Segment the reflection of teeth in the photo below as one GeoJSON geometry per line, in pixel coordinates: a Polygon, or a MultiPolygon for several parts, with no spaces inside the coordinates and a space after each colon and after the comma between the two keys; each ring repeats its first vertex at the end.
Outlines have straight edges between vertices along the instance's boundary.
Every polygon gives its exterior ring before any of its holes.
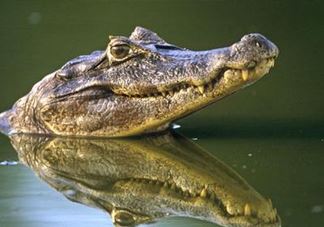
{"type": "Polygon", "coordinates": [[[276,220],[277,212],[276,208],[274,208],[272,212],[272,220],[276,220]]]}
{"type": "Polygon", "coordinates": [[[204,198],[207,197],[207,189],[205,188],[200,192],[200,196],[204,198]]]}
{"type": "Polygon", "coordinates": [[[172,189],[170,190],[175,190],[176,188],[176,187],[175,183],[172,183],[170,188],[172,189]]]}
{"type": "Polygon", "coordinates": [[[246,216],[250,216],[251,214],[251,208],[248,203],[246,205],[245,203],[244,210],[244,215],[246,216]]]}
{"type": "Polygon", "coordinates": [[[248,78],[249,72],[247,71],[249,70],[242,70],[242,78],[245,82],[248,78]]]}
{"type": "Polygon", "coordinates": [[[213,202],[216,198],[216,195],[212,192],[210,195],[210,198],[213,202]]]}

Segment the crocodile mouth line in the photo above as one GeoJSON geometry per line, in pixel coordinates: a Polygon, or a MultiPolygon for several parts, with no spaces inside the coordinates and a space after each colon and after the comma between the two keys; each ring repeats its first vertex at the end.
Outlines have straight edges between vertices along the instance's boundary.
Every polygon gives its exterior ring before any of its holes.
{"type": "Polygon", "coordinates": [[[270,58],[264,59],[257,63],[253,67],[247,68],[236,68],[226,67],[218,72],[218,73],[206,79],[198,81],[192,82],[180,82],[176,84],[172,85],[168,88],[161,89],[159,88],[155,88],[154,91],[137,94],[122,90],[119,88],[114,88],[108,87],[104,85],[97,85],[83,88],[81,90],[66,94],[57,98],[65,100],[67,97],[78,98],[87,96],[88,91],[95,90],[98,92],[96,95],[90,95],[91,97],[96,96],[94,97],[100,98],[109,96],[113,95],[113,96],[138,99],[151,98],[165,98],[169,99],[181,93],[193,93],[202,95],[203,97],[212,92],[216,89],[220,81],[225,77],[235,76],[237,78],[241,78],[242,81],[247,83],[250,81],[254,81],[261,77],[269,72],[270,68],[274,67],[275,56],[270,58]]]}
{"type": "Polygon", "coordinates": [[[187,82],[181,82],[176,84],[172,86],[168,89],[160,89],[163,91],[160,91],[157,89],[154,91],[140,94],[128,93],[121,91],[110,89],[110,92],[117,96],[125,96],[131,98],[145,98],[160,97],[169,98],[174,96],[179,93],[184,92],[188,92],[190,89],[190,92],[196,91],[197,92],[204,96],[209,92],[212,92],[219,82],[221,78],[225,76],[230,74],[234,74],[241,77],[244,82],[248,82],[249,80],[253,80],[262,76],[267,73],[274,64],[275,59],[276,58],[273,57],[262,60],[253,67],[242,69],[236,68],[238,69],[232,68],[225,68],[216,74],[212,77],[204,81],[205,82],[200,81],[196,83],[194,82],[189,83],[187,82]]]}
{"type": "MultiPolygon", "coordinates": [[[[251,207],[247,202],[244,206],[241,213],[232,214],[228,212],[226,206],[222,201],[216,194],[216,193],[209,190],[207,185],[203,186],[200,191],[195,191],[195,192],[183,189],[174,182],[172,181],[162,181],[143,178],[128,178],[130,179],[125,179],[115,182],[115,184],[124,182],[125,183],[133,183],[149,185],[157,187],[160,191],[165,189],[174,193],[180,197],[185,201],[189,201],[193,200],[202,199],[213,204],[217,206],[218,210],[221,214],[223,216],[229,219],[233,218],[244,217],[242,216],[258,219],[257,214],[253,211],[252,211],[251,207]]],[[[278,220],[277,212],[276,208],[273,208],[272,212],[269,216],[269,220],[262,223],[264,224],[275,224],[278,220]]],[[[272,207],[272,203],[269,199],[269,202],[272,207]]]]}

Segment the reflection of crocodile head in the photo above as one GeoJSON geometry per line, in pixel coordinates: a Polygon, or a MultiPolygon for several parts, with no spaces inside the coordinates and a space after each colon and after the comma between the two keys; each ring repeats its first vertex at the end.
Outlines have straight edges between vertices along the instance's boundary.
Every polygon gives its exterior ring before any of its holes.
{"type": "Polygon", "coordinates": [[[115,224],[124,225],[132,225],[149,222],[167,216],[187,216],[205,220],[225,226],[280,226],[280,219],[272,205],[270,200],[266,200],[235,172],[223,163],[183,137],[177,135],[165,134],[167,135],[118,140],[96,139],[58,138],[39,137],[23,135],[11,136],[12,142],[18,153],[21,161],[29,166],[44,180],[71,200],[106,210],[110,213],[115,224]]]}

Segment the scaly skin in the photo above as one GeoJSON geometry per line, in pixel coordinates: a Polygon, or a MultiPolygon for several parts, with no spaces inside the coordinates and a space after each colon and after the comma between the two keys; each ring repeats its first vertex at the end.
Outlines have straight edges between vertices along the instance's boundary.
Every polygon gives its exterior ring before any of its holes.
{"type": "Polygon", "coordinates": [[[231,168],[190,141],[178,135],[167,134],[140,138],[127,139],[88,139],[60,137],[42,137],[23,134],[11,136],[12,143],[18,152],[20,161],[30,167],[45,181],[73,201],[100,208],[109,212],[115,224],[132,225],[149,222],[168,216],[186,216],[200,219],[226,226],[280,226],[280,219],[270,200],[265,199],[231,168]]]}
{"type": "Polygon", "coordinates": [[[30,92],[15,103],[11,110],[0,114],[0,130],[6,134],[23,133],[68,135],[79,136],[97,136],[112,137],[127,136],[163,130],[172,122],[204,107],[242,88],[255,82],[268,72],[279,52],[277,47],[263,36],[259,34],[252,34],[246,35],[238,42],[226,48],[214,49],[206,51],[193,51],[168,44],[154,33],[138,26],[129,38],[118,36],[111,37],[106,51],[96,51],[89,55],[79,57],[70,61],[57,71],[48,75],[35,85],[30,92]]]}

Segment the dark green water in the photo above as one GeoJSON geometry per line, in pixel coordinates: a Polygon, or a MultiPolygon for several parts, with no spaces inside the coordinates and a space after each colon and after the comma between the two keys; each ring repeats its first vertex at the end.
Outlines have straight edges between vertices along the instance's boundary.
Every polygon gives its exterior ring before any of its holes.
{"type": "MultiPolygon", "coordinates": [[[[175,1],[50,1],[21,1],[3,0],[0,4],[0,111],[7,109],[20,97],[28,92],[32,85],[48,73],[53,71],[75,56],[88,53],[96,49],[105,49],[108,35],[128,35],[137,24],[155,31],[169,42],[192,49],[208,49],[228,45],[237,40],[243,35],[250,32],[260,32],[277,44],[280,50],[280,55],[275,67],[268,76],[252,86],[180,121],[182,127],[179,131],[189,138],[199,138],[196,142],[233,168],[262,194],[272,199],[281,217],[283,226],[324,226],[324,107],[323,103],[324,91],[324,74],[321,68],[324,32],[322,19],[324,2],[318,1],[175,1]]],[[[38,179],[31,170],[21,164],[14,166],[0,166],[0,226],[111,226],[110,218],[101,211],[70,202],[38,179]]],[[[172,218],[153,224],[157,226],[208,226],[205,222],[182,218],[172,218]]],[[[15,152],[5,136],[0,136],[0,160],[18,160],[15,152]]]]}

